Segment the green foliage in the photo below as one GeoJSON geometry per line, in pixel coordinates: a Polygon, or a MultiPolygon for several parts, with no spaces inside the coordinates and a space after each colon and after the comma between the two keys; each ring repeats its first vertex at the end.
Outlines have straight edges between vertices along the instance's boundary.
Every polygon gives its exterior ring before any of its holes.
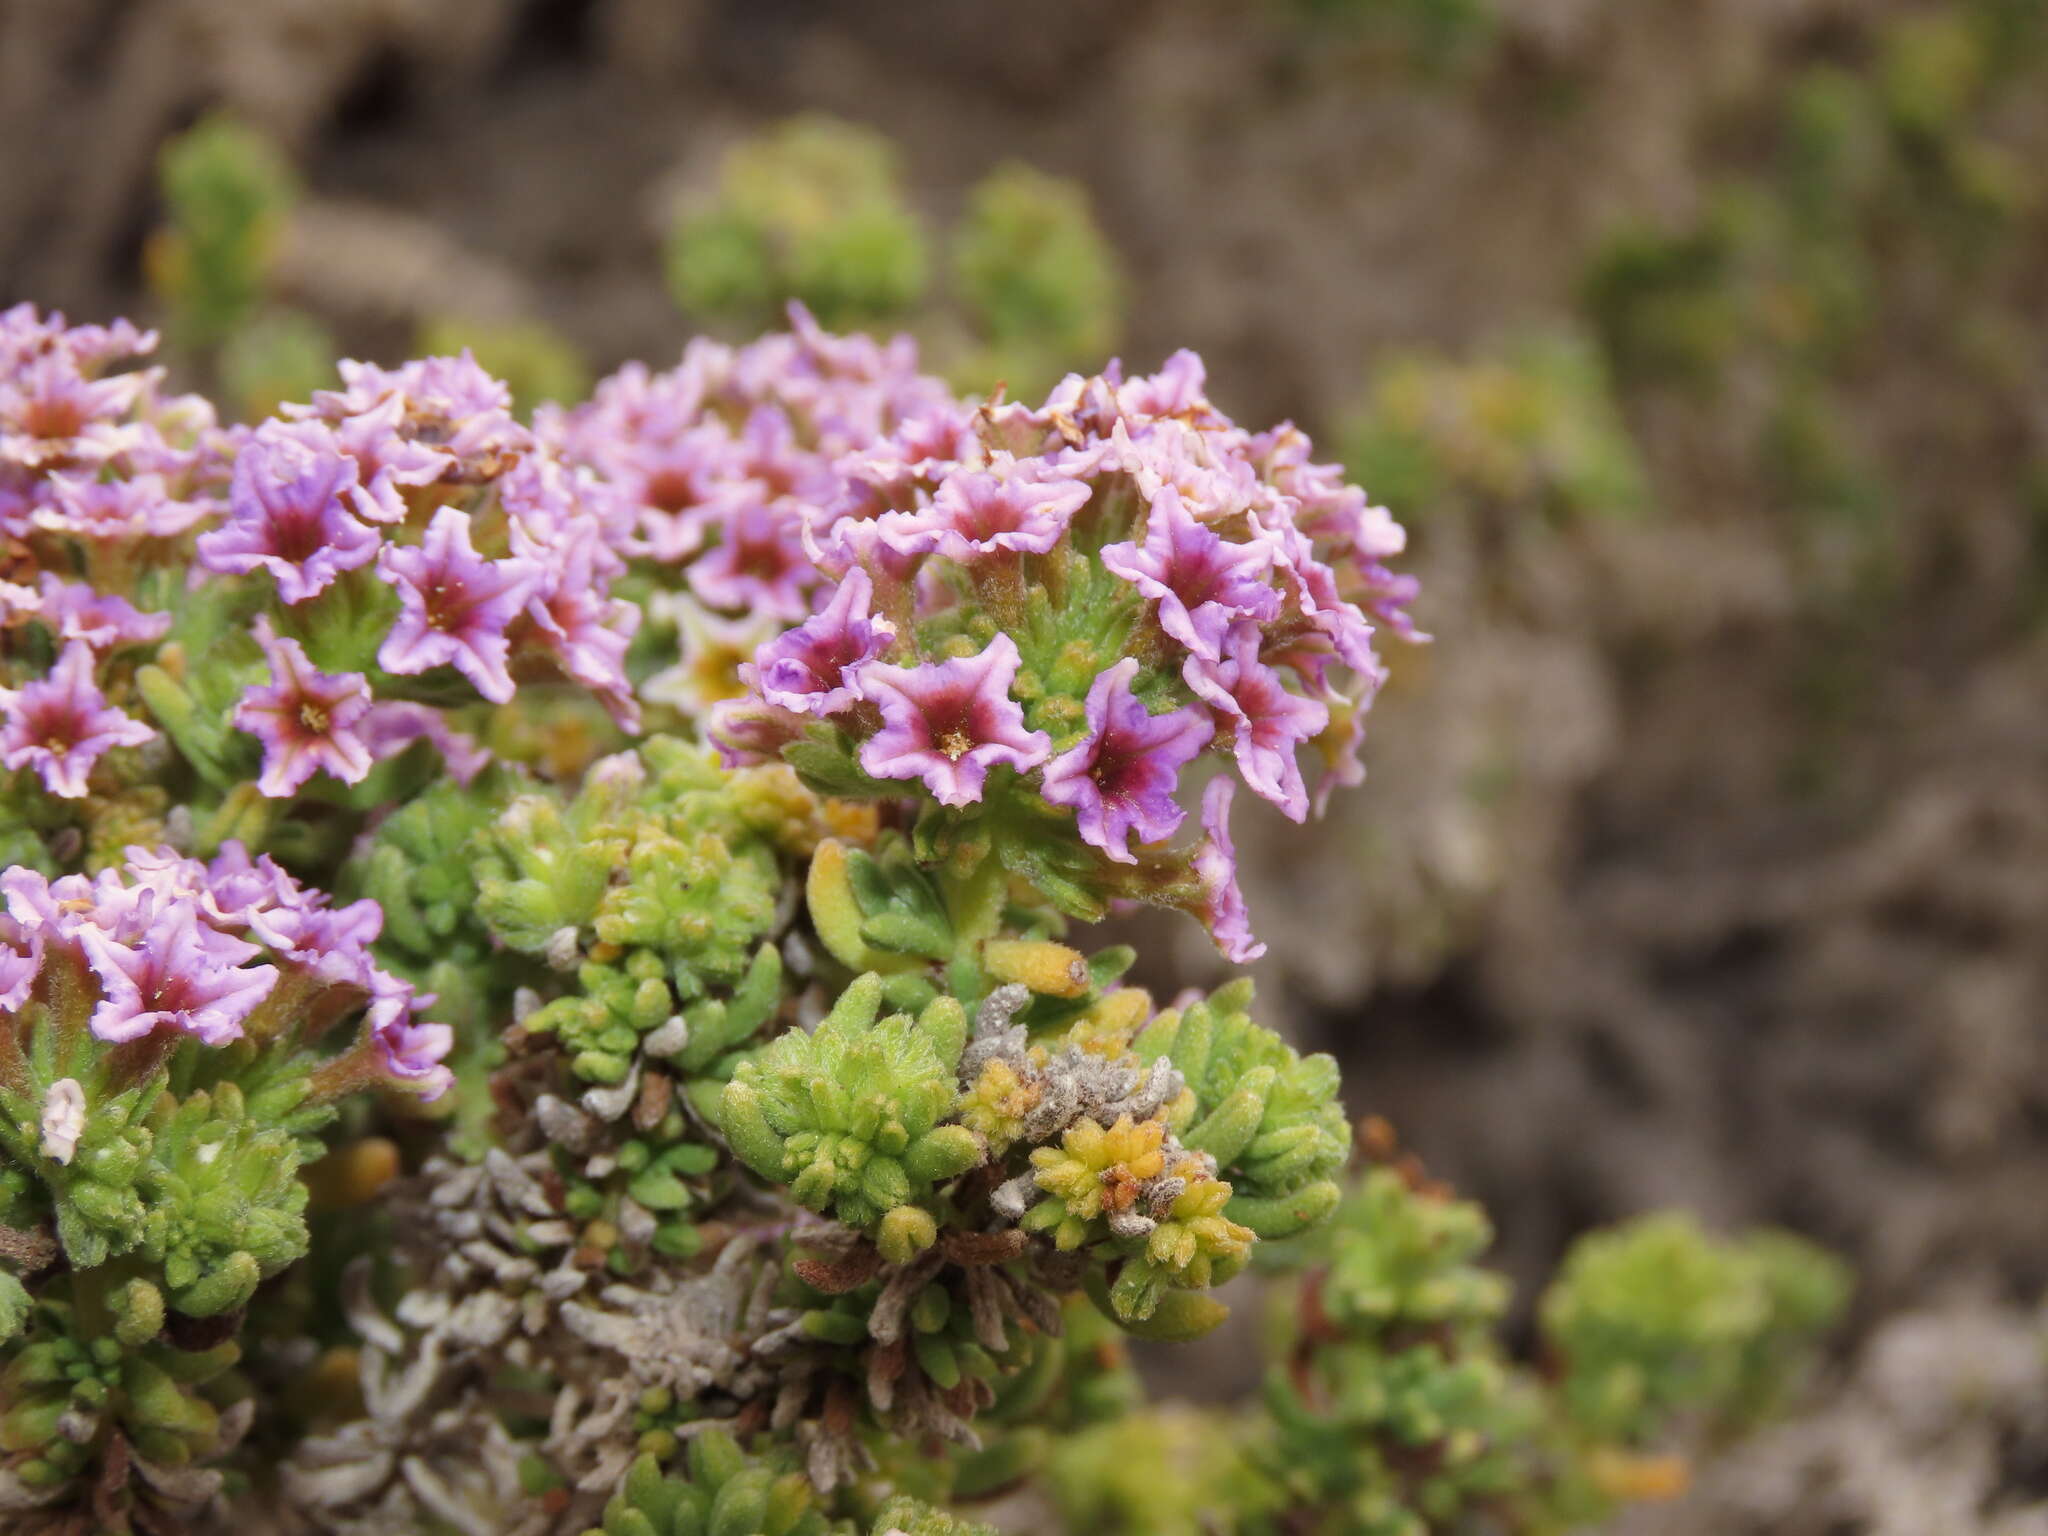
{"type": "MultiPolygon", "coordinates": [[[[152,1337],[123,1339],[90,1323],[84,1308],[48,1300],[36,1307],[27,1337],[0,1368],[0,1453],[8,1456],[13,1475],[29,1490],[49,1490],[85,1472],[107,1432],[118,1431],[136,1453],[167,1469],[208,1461],[223,1448],[223,1415],[206,1393],[236,1363],[240,1352],[232,1341],[201,1350],[183,1350],[152,1337]]],[[[131,1315],[136,1303],[123,1303],[131,1315]]]]}
{"type": "Polygon", "coordinates": [[[309,1242],[303,1214],[308,1193],[299,1178],[299,1144],[291,1132],[269,1120],[252,1118],[239,1087],[228,1081],[211,1090],[192,1093],[153,1125],[152,1155],[135,1181],[147,1207],[139,1245],[144,1256],[160,1266],[172,1306],[194,1316],[211,1316],[246,1304],[259,1282],[304,1255],[309,1242]]]}
{"type": "Polygon", "coordinates": [[[682,205],[670,230],[665,257],[671,293],[687,315],[738,330],[775,324],[790,300],[801,302],[827,326],[902,324],[926,341],[957,386],[978,394],[1003,384],[1012,398],[1035,398],[1067,371],[1101,365],[1120,333],[1125,288],[1114,248],[1098,227],[1084,186],[1020,163],[999,165],[971,188],[958,223],[949,230],[935,228],[910,205],[896,144],[874,129],[809,114],[767,128],[729,150],[711,191],[682,205]],[[932,251],[943,251],[950,275],[942,289],[931,281],[932,251]]]}
{"type": "Polygon", "coordinates": [[[1324,1053],[1302,1058],[1275,1033],[1250,1019],[1251,983],[1243,979],[1182,1010],[1167,1010],[1139,1033],[1133,1048],[1141,1061],[1169,1057],[1195,1095],[1194,1118],[1179,1131],[1183,1146],[1212,1155],[1234,1192],[1225,1213],[1268,1239],[1289,1236],[1324,1218],[1337,1203],[1336,1175],[1349,1151],[1352,1136],[1338,1094],[1339,1074],[1335,1060],[1324,1053]]]}
{"type": "Polygon", "coordinates": [[[791,1197],[808,1209],[831,1213],[852,1227],[874,1230],[886,1257],[900,1263],[932,1242],[937,1227],[929,1213],[909,1208],[930,1200],[934,1186],[979,1164],[985,1155],[980,1139],[963,1126],[939,1123],[955,1099],[954,1062],[941,1052],[950,1045],[957,1059],[958,1031],[947,1021],[958,1005],[936,1000],[918,1020],[900,1012],[882,1018],[883,980],[872,972],[851,984],[815,1031],[789,1030],[738,1068],[720,1103],[720,1123],[736,1153],[764,1178],[789,1185],[791,1197]]]}
{"type": "Polygon", "coordinates": [[[584,1536],[821,1536],[831,1528],[815,1506],[815,1496],[801,1475],[749,1457],[729,1435],[709,1430],[690,1439],[684,1473],[664,1476],[655,1456],[643,1455],[633,1463],[605,1508],[601,1522],[584,1536]]]}
{"type": "Polygon", "coordinates": [[[276,413],[282,403],[308,400],[315,391],[334,387],[338,380],[335,362],[339,347],[330,332],[313,317],[293,309],[270,307],[256,313],[221,340],[215,361],[226,404],[243,420],[260,420],[276,413]]]}
{"type": "Polygon", "coordinates": [[[1215,1529],[1218,1511],[1232,1511],[1232,1519],[1256,1518],[1264,1490],[1257,1472],[1247,1463],[1245,1427],[1220,1416],[1168,1406],[1092,1425],[1059,1441],[1048,1469],[1048,1485],[1067,1529],[1076,1532],[1117,1532],[1135,1536],[1206,1536],[1215,1529]]]}
{"type": "Polygon", "coordinates": [[[870,1536],[997,1536],[997,1528],[993,1525],[972,1521],[933,1508],[905,1496],[898,1496],[888,1501],[876,1514],[870,1536]]]}
{"type": "Polygon", "coordinates": [[[1116,345],[1122,309],[1122,286],[1113,249],[1097,227],[1085,192],[1079,185],[1014,162],[996,169],[970,190],[966,211],[951,237],[955,283],[973,332],[983,341],[983,352],[953,372],[970,384],[988,388],[1002,381],[1014,398],[1034,398],[1071,366],[1097,366],[1116,345]]]}
{"type": "Polygon", "coordinates": [[[397,808],[380,822],[362,852],[350,864],[348,884],[377,901],[383,914],[382,952],[389,957],[394,951],[415,967],[432,963],[437,957],[479,960],[488,952],[490,936],[475,913],[478,888],[469,848],[499,812],[499,797],[486,787],[468,788],[443,780],[397,808]]]}
{"type": "Polygon", "coordinates": [[[805,841],[813,804],[782,769],[720,773],[698,749],[657,738],[591,773],[574,796],[538,787],[517,796],[472,838],[478,916],[496,941],[576,978],[576,985],[525,1020],[528,1031],[558,1035],[584,1079],[607,1084],[623,1081],[642,1039],[674,1019],[683,1019],[689,1044],[677,1047],[686,1070],[705,1071],[752,1035],[781,1005],[779,957],[764,941],[775,923],[786,854],[805,841]]]}
{"type": "Polygon", "coordinates": [[[1599,352],[1573,336],[1524,338],[1501,353],[1464,364],[1424,353],[1395,357],[1377,369],[1367,399],[1346,436],[1345,462],[1375,498],[1400,507],[1441,509],[1446,499],[1536,515],[1555,523],[1636,513],[1647,501],[1642,470],[1599,352]]]}
{"type": "Polygon", "coordinates": [[[897,316],[914,304],[925,287],[928,262],[924,232],[904,198],[895,148],[881,133],[813,115],[794,119],[729,151],[710,201],[680,214],[669,236],[667,267],[671,288],[682,308],[694,315],[744,326],[771,324],[787,299],[801,300],[827,326],[856,325],[897,316]]]}
{"type": "Polygon", "coordinates": [[[1493,1234],[1479,1207],[1418,1186],[1394,1168],[1374,1167],[1306,1248],[1318,1261],[1300,1299],[1288,1298],[1274,1310],[1283,1365],[1268,1378],[1267,1399],[1273,1431],[1258,1456],[1286,1508],[1322,1511],[1303,1529],[1388,1536],[1420,1536],[1510,1495],[1528,1498],[1540,1480],[1543,1421],[1536,1386],[1508,1362],[1494,1334],[1509,1299],[1506,1281],[1473,1265],[1493,1234]]]}
{"type": "Polygon", "coordinates": [[[1730,1428],[1750,1422],[1776,1404],[1804,1361],[1797,1343],[1832,1321],[1847,1299],[1850,1281],[1839,1261],[1789,1234],[1765,1232],[1732,1243],[1711,1239],[1688,1215],[1658,1214],[1584,1239],[1571,1251],[1540,1309],[1546,1338],[1566,1367],[1560,1391],[1573,1420],[1596,1437],[1631,1442],[1654,1438],[1682,1415],[1730,1428]]]}
{"type": "Polygon", "coordinates": [[[276,246],[297,193],[288,163],[266,137],[226,116],[212,116],[167,144],[160,158],[160,179],[169,222],[151,253],[154,284],[172,310],[172,331],[180,345],[197,349],[217,346],[247,324],[263,301],[276,246]]]}
{"type": "Polygon", "coordinates": [[[1684,1217],[1651,1217],[1576,1243],[1542,1305],[1546,1354],[1560,1362],[1555,1381],[1511,1360],[1499,1336],[1510,1298],[1506,1280],[1476,1265],[1492,1234],[1483,1211],[1423,1179],[1411,1165],[1369,1167],[1329,1224],[1295,1246],[1291,1256],[1308,1267],[1299,1293],[1277,1297],[1272,1316],[1276,1361],[1266,1387],[1266,1423],[1253,1427],[1251,1459],[1265,1486],[1239,1506],[1260,1511],[1247,1528],[1369,1536],[1426,1536],[1490,1513],[1515,1529],[1557,1531],[1604,1519],[1618,1503],[1683,1478],[1682,1464],[1654,1454],[1696,1447],[1699,1431],[1747,1427],[1779,1405],[1810,1359],[1811,1341],[1838,1313],[1847,1289],[1841,1264],[1801,1241],[1771,1231],[1715,1241],[1684,1217]]]}

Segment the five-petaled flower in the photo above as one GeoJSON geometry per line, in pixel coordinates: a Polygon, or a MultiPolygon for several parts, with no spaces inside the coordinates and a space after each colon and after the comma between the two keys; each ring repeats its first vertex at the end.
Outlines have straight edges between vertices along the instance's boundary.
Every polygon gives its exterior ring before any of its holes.
{"type": "Polygon", "coordinates": [[[866,572],[855,566],[842,581],[826,607],[800,625],[763,644],[754,652],[754,679],[760,695],[772,705],[825,719],[848,708],[861,697],[859,675],[865,664],[885,654],[894,638],[894,627],[886,620],[870,615],[872,584],[866,572]]]}
{"type": "Polygon", "coordinates": [[[393,674],[419,674],[441,665],[454,665],[490,702],[505,703],[513,698],[514,686],[508,671],[509,645],[505,630],[523,608],[541,573],[533,561],[517,556],[492,561],[479,556],[471,541],[471,519],[467,513],[446,506],[437,512],[418,548],[387,546],[380,557],[380,571],[399,588],[402,610],[378,652],[378,663],[393,674]]]}
{"type": "Polygon", "coordinates": [[[1008,695],[1022,659],[1011,637],[998,633],[978,655],[907,668],[874,663],[861,676],[863,692],[881,710],[882,728],[861,746],[861,767],[879,779],[919,779],[943,805],[959,807],[981,800],[989,767],[1004,763],[1022,773],[1041,764],[1050,754],[1050,740],[1045,732],[1026,729],[1022,707],[1008,695]]]}
{"type": "Polygon", "coordinates": [[[1082,741],[1046,764],[1041,792],[1047,801],[1075,809],[1080,836],[1118,862],[1135,862],[1127,841],[1134,831],[1142,844],[1170,838],[1186,815],[1173,797],[1180,770],[1202,752],[1214,733],[1206,712],[1192,705],[1154,716],[1130,688],[1139,663],[1128,656],[1097,676],[1084,701],[1088,732],[1082,741]]]}
{"type": "Polygon", "coordinates": [[[1184,667],[1185,680],[1198,696],[1216,710],[1223,724],[1234,724],[1236,760],[1247,785],[1298,823],[1306,818],[1310,800],[1295,755],[1298,746],[1320,734],[1330,721],[1327,705],[1287,690],[1279,673],[1260,660],[1261,635],[1257,625],[1246,622],[1234,628],[1227,639],[1225,657],[1215,662],[1191,655],[1184,667]]]}
{"type": "Polygon", "coordinates": [[[1102,564],[1156,602],[1159,626],[1199,658],[1218,658],[1224,635],[1238,616],[1270,621],[1280,610],[1280,595],[1268,582],[1273,555],[1268,542],[1232,543],[1188,513],[1176,487],[1162,484],[1154,498],[1143,544],[1119,543],[1103,548],[1102,564]]]}
{"type": "Polygon", "coordinates": [[[104,993],[89,1022],[93,1035],[115,1043],[140,1039],[162,1028],[191,1034],[207,1045],[223,1045],[241,1037],[245,1018],[270,993],[279,973],[274,965],[243,966],[260,952],[259,947],[201,924],[190,902],[169,902],[133,946],[114,941],[93,926],[81,927],[78,937],[104,993]]]}
{"type": "Polygon", "coordinates": [[[0,727],[0,762],[10,769],[34,766],[50,793],[73,800],[86,796],[88,778],[96,761],[113,747],[141,745],[155,737],[155,730],[107,703],[96,682],[93,652],[84,640],[74,640],[67,644],[51,674],[15,690],[0,690],[0,709],[6,720],[0,727]]]}
{"type": "Polygon", "coordinates": [[[315,670],[299,641],[276,635],[266,615],[256,623],[256,636],[272,671],[270,683],[249,687],[235,711],[235,725],[264,741],[264,760],[257,786],[262,795],[278,798],[290,796],[321,769],[347,784],[359,782],[370,770],[374,756],[358,729],[373,703],[367,681],[362,673],[328,674],[315,670]]]}
{"type": "Polygon", "coordinates": [[[362,567],[378,556],[381,534],[357,520],[350,509],[357,486],[357,466],[336,441],[330,428],[318,423],[272,421],[259,428],[237,456],[230,494],[231,519],[227,525],[200,536],[196,548],[201,566],[228,575],[268,570],[286,604],[297,604],[319,595],[344,571],[362,567]]]}
{"type": "Polygon", "coordinates": [[[1048,553],[1059,540],[1076,512],[1091,498],[1092,488],[1078,481],[1053,475],[1037,477],[1010,464],[999,470],[958,471],[945,478],[929,510],[912,521],[914,540],[945,558],[968,564],[998,553],[1048,553]]]}

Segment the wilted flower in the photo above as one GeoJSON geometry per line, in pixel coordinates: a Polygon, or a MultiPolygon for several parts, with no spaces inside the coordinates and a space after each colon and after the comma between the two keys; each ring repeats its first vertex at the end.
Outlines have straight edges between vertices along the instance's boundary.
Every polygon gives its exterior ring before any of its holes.
{"type": "Polygon", "coordinates": [[[1192,855],[1193,872],[1200,883],[1200,894],[1193,908],[1211,934],[1224,957],[1237,964],[1247,964],[1263,956],[1267,946],[1252,937],[1246,904],[1238,882],[1236,855],[1228,824],[1234,787],[1229,779],[1219,777],[1208,784],[1201,803],[1204,838],[1192,855]]]}
{"type": "Polygon", "coordinates": [[[74,1078],[65,1077],[51,1084],[44,1097],[40,1119],[41,1151],[60,1165],[68,1165],[74,1155],[86,1122],[86,1100],[80,1083],[74,1078]]]}

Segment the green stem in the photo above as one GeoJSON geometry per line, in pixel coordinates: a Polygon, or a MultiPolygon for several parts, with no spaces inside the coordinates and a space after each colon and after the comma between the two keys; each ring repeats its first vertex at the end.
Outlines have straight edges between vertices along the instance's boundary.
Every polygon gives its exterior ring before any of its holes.
{"type": "Polygon", "coordinates": [[[984,856],[964,875],[943,864],[936,872],[937,884],[957,940],[964,946],[975,945],[997,933],[1008,894],[1008,877],[999,860],[984,856]]]}

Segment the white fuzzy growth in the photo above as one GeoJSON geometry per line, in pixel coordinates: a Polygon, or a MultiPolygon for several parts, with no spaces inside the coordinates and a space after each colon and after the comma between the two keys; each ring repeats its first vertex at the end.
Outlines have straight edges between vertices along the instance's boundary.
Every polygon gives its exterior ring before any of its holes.
{"type": "Polygon", "coordinates": [[[85,1097],[81,1085],[74,1079],[64,1078],[51,1085],[44,1099],[41,1116],[41,1148],[45,1154],[61,1165],[68,1165],[74,1155],[86,1121],[85,1097]]]}

